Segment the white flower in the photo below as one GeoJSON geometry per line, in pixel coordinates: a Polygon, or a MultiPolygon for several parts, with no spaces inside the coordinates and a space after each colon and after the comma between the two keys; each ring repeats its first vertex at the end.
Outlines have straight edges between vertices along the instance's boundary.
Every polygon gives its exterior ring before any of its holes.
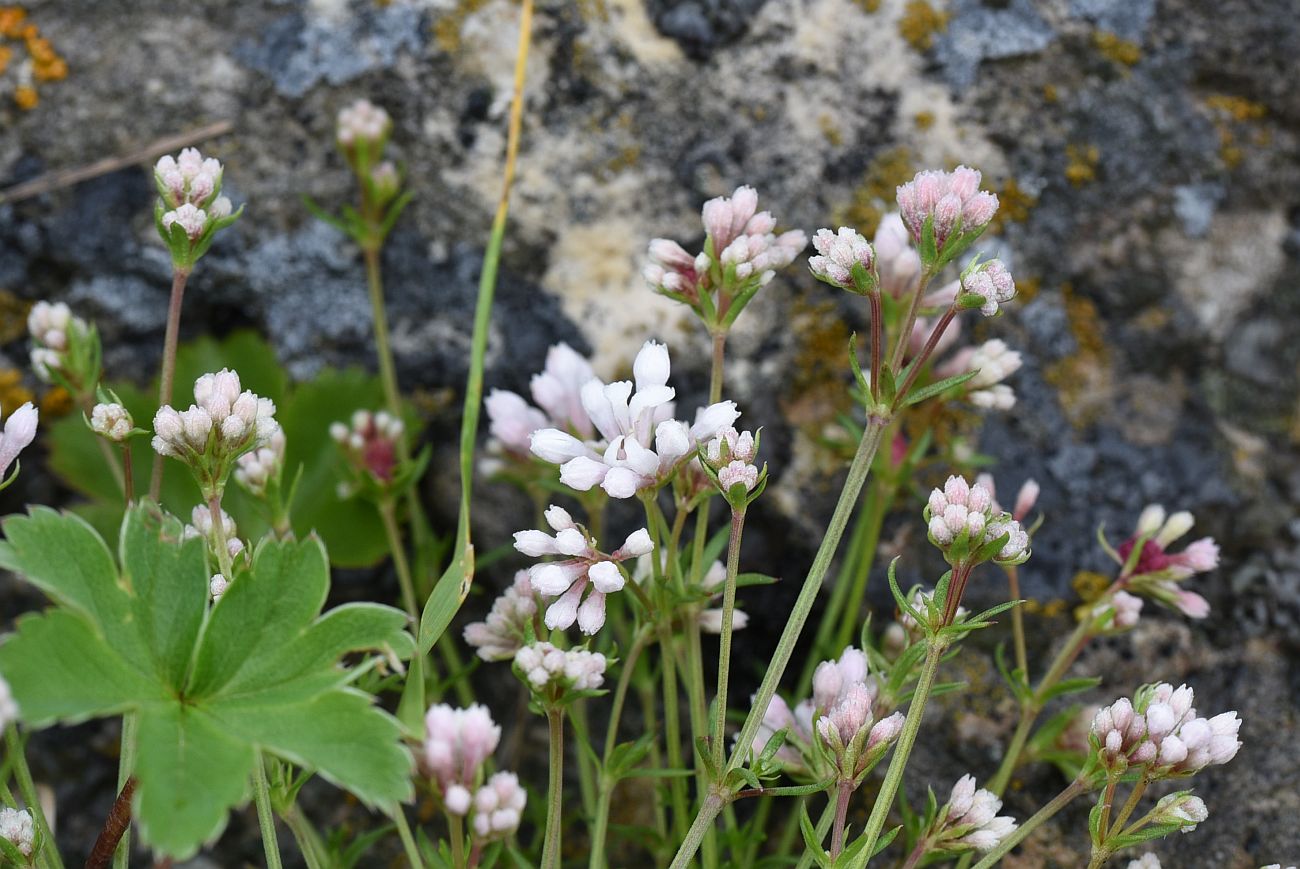
{"type": "Polygon", "coordinates": [[[896,298],[902,297],[914,290],[920,276],[921,264],[919,255],[912,246],[908,231],[898,212],[890,212],[883,217],[873,238],[873,244],[882,291],[896,298]]]}
{"type": "Polygon", "coordinates": [[[1148,852],[1140,857],[1130,861],[1126,869],[1162,869],[1160,861],[1154,853],[1148,852]]]}
{"type": "Polygon", "coordinates": [[[874,251],[865,238],[850,227],[841,227],[834,234],[828,229],[822,228],[813,236],[812,243],[819,254],[809,258],[809,267],[815,277],[824,282],[849,290],[857,290],[852,274],[853,266],[859,264],[870,274],[875,261],[874,251]]]}
{"type": "Polygon", "coordinates": [[[97,434],[113,441],[123,442],[134,427],[133,419],[130,414],[120,403],[99,403],[93,407],[91,417],[91,428],[97,434]]]}
{"type": "Polygon", "coordinates": [[[565,343],[559,343],[549,348],[544,370],[532,377],[530,388],[533,399],[541,409],[533,406],[516,393],[505,390],[493,390],[485,402],[490,424],[490,433],[499,445],[512,455],[523,457],[529,454],[531,436],[536,432],[548,430],[561,437],[556,440],[558,453],[547,449],[546,443],[532,445],[544,460],[559,464],[590,452],[575,435],[589,439],[594,431],[582,402],[581,389],[594,376],[589,362],[565,343]]]}
{"type": "Polygon", "coordinates": [[[194,390],[196,405],[179,412],[169,406],[160,407],[154,419],[153,449],[163,455],[199,463],[211,458],[220,463],[232,462],[245,452],[267,445],[280,426],[274,419],[275,407],[273,402],[242,389],[238,374],[228,369],[215,373],[205,374],[196,380],[194,390]]]}
{"type": "Polygon", "coordinates": [[[29,811],[10,808],[0,808],[0,837],[7,840],[25,857],[31,857],[33,852],[35,837],[35,830],[32,816],[29,811]]]}
{"type": "Polygon", "coordinates": [[[980,308],[981,313],[986,316],[994,316],[998,311],[1000,305],[1012,300],[1016,294],[1014,280],[1005,265],[998,258],[981,264],[975,271],[963,277],[961,285],[962,292],[982,297],[984,301],[980,308]]]}
{"type": "Polygon", "coordinates": [[[1091,730],[1101,747],[1101,759],[1109,766],[1127,767],[1140,764],[1148,766],[1148,774],[1156,778],[1192,774],[1207,766],[1226,763],[1235,757],[1241,746],[1238,734],[1241,723],[1235,712],[1226,712],[1209,719],[1199,717],[1192,705],[1193,690],[1185,685],[1176,689],[1166,682],[1141,687],[1132,701],[1123,698],[1100,710],[1094,718],[1091,730]]]}
{"type": "Polygon", "coordinates": [[[475,837],[482,841],[491,841],[508,837],[518,829],[527,800],[527,793],[519,783],[517,776],[511,772],[496,772],[475,794],[473,804],[474,811],[473,830],[475,837]]]}
{"type": "Polygon", "coordinates": [[[234,473],[235,479],[254,496],[260,497],[265,494],[267,485],[270,481],[279,477],[283,466],[286,441],[282,430],[277,430],[270,438],[265,446],[249,452],[239,457],[237,467],[234,473]]]}
{"type": "Polygon", "coordinates": [[[162,218],[163,227],[170,230],[173,224],[180,224],[191,241],[196,240],[203,234],[208,222],[208,216],[205,211],[189,203],[185,203],[172,210],[165,213],[162,218]]]}
{"type": "Polygon", "coordinates": [[[521,674],[534,689],[540,689],[550,684],[581,691],[598,689],[603,682],[607,661],[602,654],[580,649],[561,650],[548,642],[541,642],[520,648],[515,654],[514,662],[521,674]]]}
{"type": "Polygon", "coordinates": [[[229,587],[229,583],[223,575],[218,573],[213,575],[210,579],[209,588],[211,597],[214,603],[222,597],[229,587]]]}
{"type": "Polygon", "coordinates": [[[528,572],[521,570],[516,573],[513,584],[495,599],[486,620],[466,625],[463,635],[467,644],[475,648],[479,657],[488,661],[511,659],[524,642],[526,625],[537,613],[537,603],[528,572]]]}
{"type": "Polygon", "coordinates": [[[936,374],[940,377],[947,377],[973,370],[979,372],[963,386],[969,391],[968,398],[976,407],[985,409],[1008,410],[1015,405],[1015,395],[1011,388],[1001,382],[1022,367],[1021,354],[1008,348],[1005,342],[1000,339],[992,339],[977,347],[967,348],[955,354],[953,358],[937,369],[936,374]]]}
{"type": "Polygon", "coordinates": [[[38,410],[28,401],[11,413],[5,421],[3,430],[0,434],[0,484],[4,483],[10,466],[24,449],[34,440],[38,425],[38,410]]]}
{"type": "Polygon", "coordinates": [[[991,850],[1003,839],[1016,829],[1017,824],[1010,816],[996,816],[1003,803],[994,793],[984,789],[976,789],[974,776],[965,775],[953,786],[948,803],[941,808],[938,817],[943,819],[943,824],[933,833],[944,847],[962,846],[983,851],[991,850]]]}
{"type": "Polygon", "coordinates": [[[425,772],[436,780],[448,810],[463,816],[471,806],[469,789],[476,781],[479,769],[499,744],[501,730],[486,707],[476,704],[466,708],[454,708],[446,704],[435,704],[426,713],[426,737],[422,761],[425,772]]]}
{"type": "Polygon", "coordinates": [[[71,315],[70,309],[65,303],[59,302],[38,301],[32,308],[28,316],[28,331],[33,340],[52,351],[61,352],[68,348],[68,332],[79,324],[84,330],[84,323],[71,315]]]}
{"type": "Polygon", "coordinates": [[[961,477],[950,476],[943,489],[934,489],[929,497],[925,513],[931,540],[944,551],[961,535],[966,534],[972,542],[987,543],[1005,535],[1009,538],[995,556],[1000,562],[1022,559],[1028,548],[1028,535],[1018,522],[1005,513],[995,510],[992,493],[979,482],[972,486],[961,477]]]}
{"type": "Polygon", "coordinates": [[[1102,605],[1094,609],[1094,615],[1100,616],[1108,609],[1113,609],[1114,613],[1112,627],[1119,629],[1126,629],[1134,627],[1139,620],[1144,601],[1140,598],[1121,590],[1116,593],[1108,605],[1102,605]]]}
{"type": "Polygon", "coordinates": [[[373,145],[386,137],[391,128],[391,119],[385,110],[364,99],[360,99],[338,112],[336,137],[339,144],[346,148],[361,143],[373,145]]]}
{"type": "MultiPolygon", "coordinates": [[[[201,538],[208,542],[210,546],[216,546],[211,511],[207,505],[196,505],[191,511],[191,524],[184,526],[183,535],[185,539],[201,538]]],[[[224,510],[220,510],[222,538],[226,549],[232,559],[244,552],[245,545],[238,537],[238,532],[235,522],[224,510]]]]}
{"type": "Polygon", "coordinates": [[[160,195],[169,207],[173,208],[187,204],[201,208],[206,207],[220,189],[224,169],[217,159],[203,157],[196,148],[184,148],[176,158],[169,155],[160,158],[154,168],[155,181],[160,195]]]}
{"type": "Polygon", "coordinates": [[[691,428],[674,418],[674,390],[666,384],[670,370],[667,348],[650,340],[642,347],[633,365],[635,382],[623,381],[606,384],[594,378],[581,387],[581,403],[590,421],[603,440],[585,443],[569,433],[554,428],[537,431],[531,435],[532,452],[543,460],[561,464],[560,482],[578,491],[587,491],[598,485],[613,498],[630,498],[642,489],[661,483],[700,442],[707,441],[740,416],[733,402],[720,402],[700,410],[691,428]]]}

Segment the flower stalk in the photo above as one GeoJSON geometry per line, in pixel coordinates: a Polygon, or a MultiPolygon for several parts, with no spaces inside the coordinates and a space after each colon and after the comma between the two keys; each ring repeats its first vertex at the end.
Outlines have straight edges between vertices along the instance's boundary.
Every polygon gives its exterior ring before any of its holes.
{"type": "MultiPolygon", "coordinates": [[[[159,406],[168,406],[172,403],[180,320],[185,289],[190,270],[176,266],[173,271],[173,276],[167,317],[160,377],[159,406]]],[[[149,492],[149,498],[157,503],[161,493],[163,469],[163,456],[156,452],[153,459],[149,492]]]]}
{"type": "Polygon", "coordinates": [[[1005,838],[994,848],[988,852],[975,865],[974,869],[990,869],[1003,857],[1041,825],[1065,808],[1069,803],[1088,790],[1088,783],[1086,778],[1079,776],[1059,794],[1026,821],[1017,827],[1013,833],[1005,838]]]}

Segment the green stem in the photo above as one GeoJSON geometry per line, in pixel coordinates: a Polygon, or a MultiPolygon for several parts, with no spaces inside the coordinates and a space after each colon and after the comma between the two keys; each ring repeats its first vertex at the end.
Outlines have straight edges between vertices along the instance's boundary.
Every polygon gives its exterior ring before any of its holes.
{"type": "Polygon", "coordinates": [[[1068,804],[1088,789],[1086,780],[1077,777],[1073,782],[1034,815],[1013,831],[1011,835],[1004,839],[993,849],[985,854],[974,869],[990,869],[1004,856],[1042,824],[1058,813],[1068,804]]]}
{"type": "MultiPolygon", "coordinates": [[[[401,399],[397,381],[386,313],[380,261],[380,248],[376,243],[363,248],[369,298],[372,309],[372,321],[381,380],[389,413],[397,419],[402,419],[401,399]]],[[[404,438],[399,449],[404,449],[404,438]]]]}
{"type": "MultiPolygon", "coordinates": [[[[119,754],[119,768],[117,786],[119,794],[123,789],[133,770],[136,745],[136,734],[138,726],[138,717],[136,713],[130,712],[123,715],[119,754]]],[[[113,864],[116,869],[128,869],[129,865],[131,832],[129,823],[122,835],[114,855],[113,864]]]]}
{"type": "MultiPolygon", "coordinates": [[[[578,767],[580,794],[582,809],[587,817],[593,816],[596,806],[597,779],[594,768],[595,761],[590,752],[579,751],[576,758],[578,767]]],[[[586,700],[577,700],[567,708],[574,731],[574,737],[580,745],[591,745],[587,723],[586,700]]]]}
{"type": "MultiPolygon", "coordinates": [[[[869,473],[872,462],[888,423],[887,419],[873,418],[869,422],[852,463],[829,524],[756,695],[737,739],[727,770],[736,768],[747,759],[767,708],[770,703],[813,606],[847,523],[869,473]]],[[[682,843],[674,860],[674,865],[685,866],[690,860],[699,844],[687,840],[682,843]]],[[[707,799],[699,812],[702,817],[708,804],[707,799]]]]}
{"type": "Polygon", "coordinates": [[[847,779],[838,783],[836,794],[834,821],[832,829],[832,839],[830,851],[830,856],[833,861],[837,859],[843,850],[845,829],[849,802],[853,792],[853,781],[847,779]]]}
{"type": "Polygon", "coordinates": [[[549,776],[547,816],[541,869],[559,869],[561,862],[561,848],[563,797],[563,763],[564,759],[563,726],[564,717],[562,709],[548,709],[547,715],[549,728],[549,776]]]}
{"type": "Polygon", "coordinates": [[[53,869],[63,869],[63,865],[50,827],[47,820],[25,757],[24,748],[15,722],[5,730],[6,749],[12,760],[13,775],[17,782],[20,794],[32,814],[43,841],[47,843],[42,850],[42,856],[48,860],[53,869]]]}
{"type": "Polygon", "coordinates": [[[712,357],[709,400],[710,405],[721,400],[727,335],[726,331],[720,329],[712,334],[712,357]]]}
{"type": "Polygon", "coordinates": [[[625,659],[621,664],[621,672],[613,697],[603,752],[599,791],[591,837],[592,842],[589,863],[590,869],[602,869],[605,865],[605,845],[608,832],[608,824],[613,792],[618,782],[609,777],[607,767],[617,743],[618,730],[627,696],[640,655],[652,637],[648,629],[643,628],[638,631],[625,659]]]}
{"type": "MultiPolygon", "coordinates": [[[[833,822],[835,815],[836,801],[829,800],[815,828],[816,840],[819,843],[823,841],[833,822]]],[[[815,856],[811,848],[805,850],[798,863],[796,869],[808,869],[814,864],[815,856]]],[[[784,849],[781,853],[785,853],[784,849]]]]}
{"type": "Polygon", "coordinates": [[[329,869],[328,850],[319,833],[297,805],[292,805],[280,816],[292,834],[309,869],[329,869]]]}
{"type": "MultiPolygon", "coordinates": [[[[659,626],[659,642],[662,653],[661,673],[664,708],[665,743],[669,769],[677,770],[685,768],[682,753],[679,702],[679,691],[677,683],[675,639],[666,623],[659,626]]],[[[688,810],[686,781],[678,775],[669,780],[669,791],[673,817],[672,824],[679,837],[685,836],[688,810]]]]}
{"type": "Polygon", "coordinates": [[[411,865],[411,869],[424,869],[424,864],[418,847],[402,807],[399,803],[392,807],[390,815],[394,821],[408,861],[411,865]]]}
{"type": "Polygon", "coordinates": [[[865,867],[867,862],[874,853],[876,844],[891,809],[922,722],[925,710],[946,645],[942,640],[932,639],[911,700],[901,736],[894,749],[893,755],[864,832],[866,843],[854,863],[854,867],[865,867]]]}
{"type": "Polygon", "coordinates": [[[713,829],[715,821],[725,802],[718,793],[710,793],[705,798],[691,826],[687,831],[669,869],[686,869],[691,863],[693,856],[699,849],[707,834],[713,829]]]}
{"type": "Polygon", "coordinates": [[[377,505],[386,533],[395,571],[398,578],[404,607],[411,618],[418,622],[420,613],[415,596],[412,575],[404,548],[400,530],[396,519],[394,505],[391,498],[386,498],[377,505]]]}
{"type": "Polygon", "coordinates": [[[221,573],[228,583],[234,581],[233,566],[226,538],[221,506],[222,494],[219,490],[208,499],[209,514],[211,519],[212,533],[211,547],[216,555],[221,573]]]}
{"type": "Polygon", "coordinates": [[[464,821],[461,816],[448,814],[449,830],[449,835],[451,842],[453,869],[466,869],[466,858],[464,836],[464,821]]]}
{"type": "Polygon", "coordinates": [[[910,337],[916,322],[921,302],[932,276],[929,272],[923,270],[920,281],[910,301],[903,325],[897,335],[889,360],[889,368],[897,375],[901,368],[901,364],[907,347],[910,341],[910,337]]]}
{"type": "Polygon", "coordinates": [[[281,869],[281,860],[275,828],[275,818],[271,803],[265,768],[265,761],[259,751],[255,758],[253,773],[254,794],[262,840],[268,869],[281,869]]]}
{"type": "MultiPolygon", "coordinates": [[[[168,311],[160,376],[159,407],[172,404],[175,369],[180,320],[185,287],[189,274],[187,270],[174,268],[168,311]]],[[[155,452],[153,458],[149,496],[156,503],[160,499],[163,471],[163,455],[155,452]]]]}
{"type": "Polygon", "coordinates": [[[1111,825],[1108,832],[1103,826],[1103,836],[1108,838],[1111,832],[1123,832],[1125,824],[1136,809],[1138,804],[1148,785],[1148,781],[1144,775],[1135,785],[1128,799],[1111,825]]]}
{"type": "Polygon", "coordinates": [[[844,611],[849,592],[853,584],[851,575],[862,558],[867,530],[867,518],[866,500],[879,481],[873,479],[862,507],[856,511],[856,516],[846,552],[841,562],[831,589],[830,600],[823,610],[812,645],[812,653],[806,656],[803,670],[799,678],[796,694],[800,696],[807,694],[815,668],[822,659],[833,654],[832,643],[836,625],[836,616],[844,611]]]}
{"type": "MultiPolygon", "coordinates": [[[[1014,650],[1017,668],[1028,679],[1028,670],[1027,649],[1022,606],[1014,606],[1011,611],[1014,650]]],[[[1004,568],[1008,577],[1009,600],[1021,600],[1021,596],[1018,575],[1018,569],[1016,565],[1008,565],[1004,568]]]]}
{"type": "Polygon", "coordinates": [[[736,588],[740,550],[745,518],[745,508],[733,508],[724,589],[716,697],[716,709],[713,725],[711,750],[714,769],[723,770],[725,758],[725,733],[733,627],[732,622],[735,606],[736,588]]]}

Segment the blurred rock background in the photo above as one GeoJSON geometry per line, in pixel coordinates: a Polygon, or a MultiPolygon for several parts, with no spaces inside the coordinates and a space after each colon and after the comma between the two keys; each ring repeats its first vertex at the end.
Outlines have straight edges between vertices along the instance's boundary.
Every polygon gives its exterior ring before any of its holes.
{"type": "MultiPolygon", "coordinates": [[[[1154,846],[1169,866],[1243,867],[1299,859],[1300,721],[1300,90],[1294,86],[1300,27],[1291,4],[1280,0],[539,0],[529,72],[523,144],[490,346],[488,384],[522,390],[556,339],[590,352],[600,373],[617,375],[648,336],[668,341],[685,405],[706,391],[706,339],[681,311],[645,289],[639,276],[646,240],[660,235],[697,245],[701,201],[749,182],[785,228],[854,223],[869,234],[900,184],[921,167],[978,166],[1004,204],[987,246],[1012,264],[1022,296],[997,322],[968,323],[976,337],[1001,336],[1026,355],[1014,411],[989,418],[977,437],[1004,492],[1035,476],[1046,521],[1022,578],[1037,610],[1032,646],[1042,661],[1090,572],[1108,570],[1093,535],[1099,522],[1119,537],[1148,502],[1189,510],[1225,546],[1222,569],[1194,581],[1215,609],[1203,623],[1148,610],[1136,635],[1092,648],[1083,665],[1107,676],[1101,699],[1156,679],[1193,684],[1204,711],[1239,710],[1246,746],[1234,763],[1197,778],[1212,819],[1195,833],[1154,846]]],[[[427,502],[446,521],[456,484],[449,452],[464,375],[479,263],[498,189],[519,8],[513,0],[284,0],[262,3],[43,0],[0,11],[0,189],[217,120],[232,121],[231,133],[199,145],[226,163],[226,191],[248,212],[201,263],[187,292],[184,337],[251,326],[265,332],[297,379],[334,365],[374,365],[360,254],[305,211],[302,194],[333,207],[350,198],[350,179],[331,141],[335,112],[361,95],[385,106],[397,123],[392,139],[417,195],[384,255],[399,378],[424,407],[445,473],[430,474],[427,502]]],[[[787,582],[746,596],[750,611],[785,613],[837,492],[839,460],[812,439],[845,403],[844,343],[866,312],[794,268],[778,276],[739,321],[725,389],[764,436],[775,484],[746,542],[745,561],[787,582]]],[[[38,388],[26,373],[23,310],[35,298],[62,299],[101,326],[110,377],[147,380],[160,349],[170,265],[154,235],[149,174],[138,166],[0,208],[0,405],[38,388]]],[[[927,748],[907,783],[915,799],[929,782],[942,794],[963,771],[990,776],[1014,717],[990,666],[960,673],[974,690],[932,712],[927,748]]],[[[111,800],[116,733],[85,727],[42,736],[36,768],[57,783],[66,849],[84,854],[111,800]]],[[[1085,844],[1085,810],[1079,808],[1007,866],[1076,866],[1085,844]]],[[[477,529],[483,547],[499,546],[529,513],[510,489],[486,488],[496,518],[477,529]]],[[[1008,808],[1022,818],[1060,785],[1051,771],[1030,769],[1015,783],[1008,808]]],[[[30,472],[0,505],[69,500],[52,479],[30,472]]],[[[765,660],[778,621],[760,614],[744,640],[745,659],[765,660]]],[[[4,621],[40,601],[0,576],[4,621]]],[[[233,834],[211,856],[218,866],[259,857],[233,834]]],[[[885,539],[920,539],[915,514],[891,519],[885,539]]],[[[928,562],[914,544],[905,571],[919,581],[928,562]]],[[[976,599],[1002,593],[992,572],[976,599]]],[[[883,582],[873,583],[876,603],[889,610],[883,582]]]]}

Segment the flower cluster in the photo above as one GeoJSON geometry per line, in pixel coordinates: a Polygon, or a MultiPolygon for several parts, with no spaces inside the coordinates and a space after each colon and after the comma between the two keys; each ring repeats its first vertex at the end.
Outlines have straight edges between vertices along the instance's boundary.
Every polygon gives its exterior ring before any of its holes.
{"type": "Polygon", "coordinates": [[[1100,710],[1093,719],[1091,732],[1103,763],[1107,768],[1120,771],[1137,766],[1145,767],[1144,774],[1153,779],[1191,775],[1207,766],[1226,763],[1236,755],[1241,746],[1238,734],[1241,723],[1234,711],[1226,712],[1207,719],[1198,716],[1193,705],[1193,690],[1185,685],[1176,689],[1167,682],[1141,687],[1132,700],[1123,698],[1100,710]]]}
{"type": "Polygon", "coordinates": [[[202,538],[214,548],[223,547],[232,559],[236,558],[245,551],[245,546],[238,536],[238,530],[234,521],[224,510],[220,510],[221,528],[221,538],[216,540],[211,510],[207,505],[196,505],[191,511],[191,523],[183,528],[183,538],[188,539],[202,538]]]}
{"type": "Polygon", "coordinates": [[[1148,852],[1140,857],[1132,860],[1128,864],[1127,869],[1162,869],[1160,861],[1154,853],[1148,852]]]}
{"type": "Polygon", "coordinates": [[[640,349],[633,366],[635,383],[624,380],[608,384],[594,378],[583,385],[580,394],[583,408],[602,440],[586,441],[553,427],[539,430],[530,435],[532,453],[543,460],[561,466],[561,482],[578,491],[588,491],[599,485],[610,497],[629,498],[666,480],[698,447],[735,422],[740,414],[732,401],[722,401],[699,410],[692,426],[673,418],[675,390],[666,385],[671,370],[667,346],[649,341],[640,349]]]}
{"type": "Polygon", "coordinates": [[[1170,546],[1188,533],[1195,523],[1191,512],[1181,511],[1168,515],[1161,505],[1150,505],[1141,513],[1133,536],[1118,547],[1117,556],[1122,565],[1132,561],[1135,549],[1141,546],[1131,569],[1122,581],[1128,590],[1178,610],[1191,618],[1204,618],[1209,613],[1209,603],[1200,595],[1181,588],[1179,583],[1197,574],[1213,570],[1219,562],[1219,548],[1212,537],[1198,538],[1179,553],[1168,552],[1170,546]]]}
{"type": "Polygon", "coordinates": [[[29,811],[5,807],[0,809],[0,839],[5,839],[17,849],[19,853],[28,858],[32,856],[35,846],[35,830],[32,816],[29,811]]]}
{"type": "Polygon", "coordinates": [[[1001,563],[1022,563],[1028,556],[1028,534],[1010,514],[994,510],[992,494],[981,484],[970,485],[962,477],[950,476],[942,489],[933,489],[924,510],[931,541],[945,552],[951,563],[976,563],[991,558],[1001,563]],[[1006,536],[1006,540],[997,548],[990,549],[990,545],[1006,536]]]}
{"type": "Polygon", "coordinates": [[[91,412],[90,425],[94,433],[111,441],[121,443],[125,441],[134,430],[134,422],[132,416],[121,404],[114,402],[102,402],[95,405],[91,412]]]}
{"type": "MultiPolygon", "coordinates": [[[[352,415],[350,423],[334,422],[329,428],[330,435],[343,451],[351,467],[363,478],[383,486],[393,483],[397,479],[399,468],[399,444],[404,434],[404,422],[385,411],[372,412],[359,410],[352,415]]],[[[351,494],[351,488],[344,484],[340,494],[351,494]]]]}
{"type": "Polygon", "coordinates": [[[240,215],[234,211],[230,199],[220,195],[223,173],[222,165],[214,158],[204,158],[196,148],[185,148],[177,157],[163,156],[154,167],[155,184],[160,198],[155,208],[155,219],[160,237],[169,247],[175,268],[187,272],[210,245],[215,232],[233,223],[240,215]]]}
{"type": "Polygon", "coordinates": [[[960,166],[952,172],[936,171],[921,171],[911,181],[897,188],[897,199],[902,219],[914,242],[921,246],[924,258],[928,237],[933,239],[934,261],[925,264],[932,268],[950,260],[968,246],[987,226],[996,212],[999,204],[996,195],[979,189],[982,178],[980,171],[960,166]]]}
{"type": "Polygon", "coordinates": [[[376,106],[367,99],[360,99],[339,111],[336,123],[336,139],[339,145],[345,149],[351,149],[363,144],[372,147],[382,142],[391,130],[392,124],[390,116],[383,108],[376,106]]]}
{"type": "Polygon", "coordinates": [[[533,589],[542,596],[556,599],[545,611],[545,624],[551,629],[568,629],[576,620],[583,633],[594,634],[605,622],[605,595],[621,590],[625,584],[625,577],[618,563],[652,552],[653,543],[646,529],[639,529],[628,536],[620,548],[607,555],[596,549],[585,528],[577,524],[566,510],[553,504],[545,512],[545,518],[554,535],[536,529],[515,532],[515,549],[529,557],[562,556],[562,560],[539,563],[528,569],[528,573],[533,589]]]}
{"type": "Polygon", "coordinates": [[[477,782],[483,764],[496,748],[502,731],[495,723],[486,707],[476,704],[466,708],[454,708],[445,704],[435,704],[427,711],[425,724],[426,736],[422,761],[425,772],[435,780],[447,812],[462,817],[469,813],[472,802],[471,790],[477,782]]]}
{"type": "Polygon", "coordinates": [[[1158,824],[1177,824],[1181,833],[1189,833],[1208,818],[1209,812],[1203,800],[1198,797],[1185,793],[1174,793],[1161,798],[1151,814],[1151,822],[1158,824]]]}
{"type": "Polygon", "coordinates": [[[18,720],[19,708],[12,694],[11,688],[4,678],[0,675],[0,734],[12,723],[18,720]]]}
{"type": "Polygon", "coordinates": [[[561,650],[547,641],[521,647],[514,655],[514,664],[521,677],[535,690],[543,690],[549,686],[558,690],[572,689],[578,691],[595,690],[603,684],[607,661],[603,654],[582,649],[561,650]]]}
{"type": "Polygon", "coordinates": [[[704,448],[703,454],[707,464],[717,478],[717,485],[728,499],[744,503],[746,496],[758,486],[763,473],[755,463],[758,449],[758,440],[750,431],[738,432],[733,426],[726,426],[704,448]]]}
{"type": "Polygon", "coordinates": [[[525,643],[527,626],[537,614],[538,605],[528,571],[520,570],[515,575],[513,583],[504,593],[495,599],[485,621],[471,622],[464,627],[463,637],[466,643],[477,650],[478,657],[486,661],[497,661],[510,659],[525,643]]]}
{"type": "Polygon", "coordinates": [[[875,264],[875,254],[872,247],[862,235],[849,227],[840,227],[836,233],[824,228],[814,235],[812,242],[818,254],[809,258],[809,267],[814,277],[827,284],[859,293],[873,292],[878,284],[878,278],[873,275],[875,264]]]}
{"type": "Polygon", "coordinates": [[[1016,290],[1014,280],[1006,266],[997,258],[978,265],[961,276],[960,290],[967,301],[963,301],[963,307],[978,307],[984,316],[993,316],[997,314],[1000,306],[1015,298],[1016,290]]]}
{"type": "Polygon", "coordinates": [[[973,370],[978,371],[963,387],[967,391],[967,399],[978,408],[1005,411],[1015,406],[1016,397],[1012,388],[1003,382],[1023,366],[1021,353],[1010,349],[1002,339],[992,339],[976,347],[965,347],[936,369],[936,376],[943,378],[973,370]]]}
{"type": "Polygon", "coordinates": [[[775,220],[769,212],[757,211],[757,192],[751,187],[741,186],[729,197],[718,197],[705,203],[702,210],[702,220],[707,236],[705,251],[693,256],[677,243],[666,239],[653,239],[649,247],[649,263],[642,274],[654,290],[691,306],[709,323],[721,315],[733,320],[743,306],[743,302],[730,310],[710,297],[715,291],[735,297],[748,288],[756,288],[769,282],[777,269],[789,265],[807,245],[807,236],[799,229],[776,235],[775,220]]]}
{"type": "Polygon", "coordinates": [[[4,488],[12,481],[13,477],[6,477],[9,467],[15,462],[22,451],[34,440],[38,423],[38,410],[28,401],[9,414],[0,433],[0,489],[4,488]]]}
{"type": "Polygon", "coordinates": [[[938,812],[925,838],[933,849],[951,852],[971,850],[988,851],[995,847],[1015,830],[1017,825],[1012,817],[996,815],[1002,806],[1002,800],[989,790],[976,788],[975,778],[967,773],[953,787],[948,801],[938,812]]]}
{"type": "Polygon", "coordinates": [[[507,390],[494,389],[487,397],[485,405],[490,424],[490,433],[501,449],[516,459],[530,456],[532,434],[542,429],[556,429],[584,439],[591,438],[595,431],[584,407],[581,393],[584,385],[596,377],[587,359],[563,342],[549,347],[543,371],[533,376],[530,382],[530,392],[536,407],[529,404],[522,396],[507,390]]]}
{"type": "Polygon", "coordinates": [[[1108,612],[1112,615],[1108,626],[1116,631],[1127,630],[1135,627],[1139,620],[1144,604],[1143,599],[1121,590],[1115,593],[1109,600],[1098,604],[1093,611],[1093,616],[1099,618],[1105,617],[1108,612]]]}
{"type": "Polygon", "coordinates": [[[472,827],[476,839],[486,842],[507,838],[518,829],[527,800],[527,791],[520,785],[517,775],[511,772],[499,772],[492,775],[488,780],[475,794],[473,802],[474,815],[472,827]]]}
{"type": "Polygon", "coordinates": [[[90,327],[86,322],[74,316],[68,306],[63,302],[51,303],[43,300],[35,303],[29,313],[27,324],[32,343],[30,358],[31,367],[38,378],[49,383],[57,376],[67,377],[71,373],[69,364],[74,342],[89,333],[90,327]]]}
{"type": "Polygon", "coordinates": [[[204,488],[207,497],[221,490],[237,459],[246,452],[267,445],[280,427],[274,418],[275,406],[271,400],[242,389],[238,374],[228,369],[199,376],[194,385],[195,404],[183,412],[166,405],[159,409],[154,418],[153,449],[161,455],[172,457],[186,463],[204,488]]]}
{"type": "Polygon", "coordinates": [[[234,474],[236,481],[251,494],[258,498],[265,495],[269,484],[278,483],[283,469],[286,441],[282,430],[277,430],[268,440],[266,444],[239,457],[234,474]]]}

